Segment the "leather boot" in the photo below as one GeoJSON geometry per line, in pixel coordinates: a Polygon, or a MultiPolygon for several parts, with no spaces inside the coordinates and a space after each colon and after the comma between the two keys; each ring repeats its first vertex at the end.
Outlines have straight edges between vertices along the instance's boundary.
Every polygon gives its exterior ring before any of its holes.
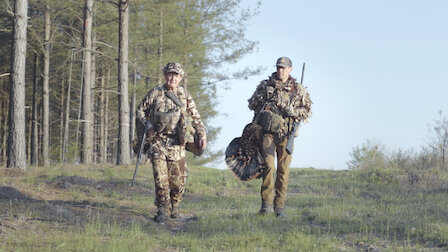
{"type": "Polygon", "coordinates": [[[284,208],[276,208],[275,211],[276,217],[281,218],[285,217],[285,215],[283,209],[284,208]]]}
{"type": "Polygon", "coordinates": [[[179,210],[179,206],[173,206],[172,208],[170,217],[173,218],[179,218],[180,216],[179,210]]]}
{"type": "Polygon", "coordinates": [[[262,202],[262,204],[261,208],[259,212],[259,214],[264,216],[265,215],[270,211],[271,211],[272,207],[272,204],[269,204],[265,202],[262,202]]]}
{"type": "Polygon", "coordinates": [[[165,211],[161,210],[158,210],[157,214],[154,218],[154,221],[158,223],[162,223],[166,221],[167,219],[167,215],[166,217],[165,211]]]}

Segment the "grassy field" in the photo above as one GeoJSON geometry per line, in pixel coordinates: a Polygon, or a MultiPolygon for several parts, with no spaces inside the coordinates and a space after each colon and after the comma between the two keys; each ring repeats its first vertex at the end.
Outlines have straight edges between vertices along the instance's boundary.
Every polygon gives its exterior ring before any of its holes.
{"type": "Polygon", "coordinates": [[[446,173],[411,174],[389,171],[334,171],[310,169],[292,169],[285,211],[287,217],[280,219],[271,214],[267,216],[259,216],[260,199],[259,194],[260,180],[245,182],[238,181],[230,171],[199,167],[191,167],[185,197],[181,207],[182,218],[169,220],[161,225],[151,220],[156,211],[154,204],[154,188],[151,168],[147,165],[140,167],[136,186],[130,187],[134,166],[117,167],[112,166],[57,166],[41,168],[31,167],[25,172],[0,167],[0,251],[421,251],[448,250],[448,177],[446,173]]]}

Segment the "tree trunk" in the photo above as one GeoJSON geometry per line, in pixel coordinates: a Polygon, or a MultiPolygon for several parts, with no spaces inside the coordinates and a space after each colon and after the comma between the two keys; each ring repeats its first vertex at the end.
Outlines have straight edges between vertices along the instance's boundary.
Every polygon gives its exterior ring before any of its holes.
{"type": "Polygon", "coordinates": [[[105,130],[103,129],[107,126],[104,124],[105,110],[104,106],[105,100],[105,78],[104,67],[102,67],[101,70],[100,85],[98,101],[98,124],[99,134],[98,141],[99,162],[104,163],[105,163],[105,158],[106,154],[104,151],[104,144],[105,130]]]}
{"type": "Polygon", "coordinates": [[[129,22],[129,4],[128,0],[119,0],[119,44],[118,85],[119,104],[118,109],[119,116],[117,152],[117,165],[130,164],[130,155],[129,132],[129,113],[128,90],[128,40],[129,36],[128,32],[129,22]]]}
{"type": "MultiPolygon", "coordinates": [[[[134,65],[133,71],[133,83],[132,81],[133,86],[131,102],[130,121],[130,141],[131,143],[133,139],[135,134],[135,121],[136,101],[136,92],[137,74],[138,74],[137,71],[136,67],[134,65]]],[[[136,47],[134,47],[134,60],[133,58],[134,64],[137,61],[136,56],[136,47]]]]}
{"type": "MultiPolygon", "coordinates": [[[[105,164],[108,160],[108,143],[109,143],[108,139],[109,127],[108,129],[109,121],[109,113],[108,109],[109,105],[109,92],[105,92],[104,111],[104,123],[103,121],[104,127],[104,135],[103,142],[104,140],[103,149],[104,154],[103,158],[105,164]]],[[[112,69],[108,68],[106,86],[106,91],[110,86],[110,82],[111,70],[112,69]]]]}
{"type": "MultiPolygon", "coordinates": [[[[146,76],[145,79],[145,86],[146,90],[149,90],[150,77],[146,76]]],[[[146,53],[145,55],[146,61],[149,61],[149,55],[151,51],[149,45],[146,49],[146,53]]]]}
{"type": "MultiPolygon", "coordinates": [[[[159,36],[158,41],[159,39],[158,56],[158,62],[160,67],[164,66],[163,65],[163,21],[163,10],[162,3],[160,0],[159,7],[159,36]]],[[[164,79],[160,70],[157,72],[158,80],[158,84],[160,85],[163,83],[164,79]]]]}
{"type": "Polygon", "coordinates": [[[60,125],[59,129],[60,133],[59,142],[59,162],[62,163],[63,161],[63,155],[64,135],[64,111],[65,97],[66,93],[65,92],[65,87],[66,83],[65,78],[62,80],[61,87],[61,91],[60,110],[60,125]]]}
{"type": "Polygon", "coordinates": [[[43,167],[48,166],[50,162],[49,155],[49,102],[49,78],[50,56],[50,32],[51,28],[50,13],[50,0],[46,0],[45,17],[45,21],[44,54],[44,61],[43,84],[43,88],[42,93],[43,97],[42,120],[42,129],[43,133],[42,140],[42,151],[43,167]]]}
{"type": "Polygon", "coordinates": [[[92,60],[91,67],[91,101],[92,109],[91,107],[93,124],[92,126],[93,134],[93,140],[92,138],[93,143],[92,148],[93,158],[92,158],[94,163],[97,161],[98,157],[98,153],[96,150],[98,146],[97,143],[96,139],[98,138],[97,129],[98,127],[95,122],[95,113],[96,109],[95,106],[96,75],[96,28],[95,21],[96,5],[95,3],[92,15],[92,47],[91,62],[92,60]]]}
{"type": "Polygon", "coordinates": [[[7,163],[7,167],[23,169],[26,169],[26,152],[25,129],[25,74],[26,58],[27,36],[27,20],[28,0],[16,0],[14,3],[14,10],[13,41],[11,63],[10,99],[8,120],[9,126],[8,143],[7,154],[8,158],[7,163]]]}
{"type": "Polygon", "coordinates": [[[103,128],[101,116],[102,118],[102,104],[101,100],[103,95],[103,87],[104,71],[100,71],[100,76],[99,78],[100,80],[98,84],[94,101],[95,105],[94,117],[95,131],[95,137],[94,142],[95,148],[94,153],[95,151],[95,162],[102,163],[101,149],[102,143],[102,126],[103,128]]]}
{"type": "Polygon", "coordinates": [[[7,129],[8,119],[7,121],[8,114],[7,101],[3,100],[1,103],[1,108],[2,118],[0,122],[1,124],[1,132],[0,130],[1,135],[0,136],[2,140],[1,143],[1,159],[2,163],[6,162],[6,158],[7,140],[7,134],[6,136],[7,129]]]}
{"type": "MultiPolygon", "coordinates": [[[[78,147],[81,121],[82,112],[83,98],[83,93],[84,83],[83,85],[84,78],[82,78],[81,81],[81,90],[79,94],[78,111],[76,128],[75,133],[76,131],[75,150],[77,150],[77,151],[74,158],[75,159],[75,163],[78,162],[80,162],[81,157],[79,156],[80,152],[78,152],[78,147]]],[[[82,76],[84,76],[85,67],[84,66],[85,61],[84,58],[84,52],[82,55],[82,59],[81,70],[82,76]]]]}
{"type": "Polygon", "coordinates": [[[27,110],[25,111],[26,115],[25,122],[28,124],[25,126],[29,127],[25,129],[26,134],[27,134],[25,138],[26,140],[26,151],[27,163],[30,163],[31,142],[31,137],[32,123],[31,119],[32,115],[32,111],[31,110],[27,110]]]}
{"type": "Polygon", "coordinates": [[[84,85],[82,95],[82,107],[81,111],[82,115],[82,119],[81,121],[82,127],[81,131],[82,135],[81,142],[82,140],[81,163],[86,164],[92,164],[93,140],[92,119],[93,119],[91,107],[91,72],[92,66],[91,62],[92,38],[92,20],[93,0],[85,0],[84,19],[83,50],[84,48],[84,62],[83,85],[84,85]]]}
{"type": "MultiPolygon", "coordinates": [[[[187,90],[188,84],[188,77],[186,71],[186,69],[188,61],[188,56],[186,52],[183,57],[184,59],[182,65],[184,66],[185,74],[184,72],[183,82],[183,86],[185,90],[187,90]]],[[[188,28],[189,17],[185,17],[184,22],[184,37],[186,41],[189,37],[190,36],[188,28]]],[[[188,0],[184,0],[184,12],[186,16],[188,12],[189,1],[188,0]]]]}
{"type": "MultiPolygon", "coordinates": [[[[38,126],[38,153],[38,157],[42,157],[42,121],[42,116],[39,116],[38,121],[37,121],[39,125],[38,126]]],[[[37,105],[37,113],[38,115],[42,115],[42,101],[39,101],[37,105]]],[[[39,90],[42,91],[42,89],[39,90]]],[[[39,99],[42,100],[42,99],[43,98],[39,99]]],[[[41,160],[40,162],[42,163],[41,160]]]]}
{"type": "Polygon", "coordinates": [[[67,151],[68,137],[69,133],[69,129],[70,109],[70,101],[71,93],[70,95],[71,90],[72,78],[72,73],[73,61],[74,53],[72,48],[71,53],[70,66],[69,71],[67,87],[65,110],[64,129],[64,137],[62,149],[62,163],[66,162],[65,161],[65,155],[67,151]]]}
{"type": "Polygon", "coordinates": [[[39,67],[39,57],[37,53],[35,53],[35,60],[33,78],[33,87],[32,110],[32,115],[31,122],[32,120],[31,139],[30,162],[31,165],[38,165],[38,160],[39,148],[38,150],[39,143],[38,138],[39,140],[38,125],[38,116],[37,112],[38,106],[36,98],[37,97],[39,80],[39,75],[38,71],[39,67]]]}

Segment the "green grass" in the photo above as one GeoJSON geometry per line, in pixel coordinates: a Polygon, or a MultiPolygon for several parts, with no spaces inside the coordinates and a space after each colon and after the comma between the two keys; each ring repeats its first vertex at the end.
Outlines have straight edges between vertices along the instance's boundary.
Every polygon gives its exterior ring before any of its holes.
{"type": "Polygon", "coordinates": [[[246,182],[238,181],[229,171],[200,167],[191,167],[184,200],[181,206],[181,214],[186,218],[171,220],[164,224],[157,224],[150,219],[155,215],[153,175],[149,165],[144,165],[140,168],[135,187],[129,187],[134,167],[96,166],[56,166],[41,168],[30,167],[26,173],[4,168],[0,168],[0,186],[14,189],[35,200],[9,199],[0,193],[0,251],[320,251],[347,251],[376,249],[380,251],[448,250],[448,206],[447,173],[438,171],[436,183],[431,175],[412,184],[399,171],[335,171],[308,169],[292,169],[285,210],[287,218],[279,219],[272,214],[263,217],[257,214],[261,203],[259,193],[261,180],[246,182]],[[66,188],[57,185],[58,176],[78,176],[91,181],[93,185],[72,184],[66,188]]]}

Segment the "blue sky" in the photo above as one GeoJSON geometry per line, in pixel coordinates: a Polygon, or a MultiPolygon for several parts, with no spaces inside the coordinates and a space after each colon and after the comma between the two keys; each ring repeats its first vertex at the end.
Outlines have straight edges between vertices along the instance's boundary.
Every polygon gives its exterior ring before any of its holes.
{"type": "MultiPolygon", "coordinates": [[[[400,148],[418,150],[427,140],[429,126],[438,118],[440,109],[448,115],[448,14],[448,0],[417,1],[413,0],[344,0],[338,1],[322,0],[310,1],[288,0],[274,1],[262,1],[259,15],[252,18],[247,28],[247,38],[259,42],[257,52],[247,56],[232,68],[242,68],[246,66],[263,66],[265,71],[246,80],[232,81],[227,84],[228,89],[219,89],[219,109],[223,114],[215,122],[223,128],[214,149],[225,149],[232,138],[240,136],[245,125],[250,122],[252,115],[247,106],[247,100],[253,93],[258,83],[275,71],[274,64],[279,56],[289,56],[293,62],[293,76],[300,79],[302,63],[306,63],[304,85],[308,87],[313,103],[313,117],[301,127],[293,156],[292,167],[312,167],[324,169],[346,169],[353,147],[362,145],[367,140],[376,140],[392,150],[400,148]]],[[[241,6],[255,5],[255,0],[243,0],[241,6]]],[[[216,165],[224,170],[226,164],[222,162],[216,165]]]]}

